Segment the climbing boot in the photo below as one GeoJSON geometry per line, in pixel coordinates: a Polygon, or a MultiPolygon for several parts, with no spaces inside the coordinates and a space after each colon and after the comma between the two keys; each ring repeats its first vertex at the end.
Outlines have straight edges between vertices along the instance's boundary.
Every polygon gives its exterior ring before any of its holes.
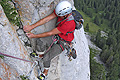
{"type": "MultiPolygon", "coordinates": [[[[44,54],[39,54],[34,52],[30,54],[31,57],[38,58],[43,58],[44,54]]],[[[42,51],[41,53],[43,53],[42,51]]],[[[39,53],[40,53],[40,52],[39,51],[39,53]]]]}
{"type": "Polygon", "coordinates": [[[37,77],[39,80],[45,80],[45,74],[43,72],[41,75],[37,77]]]}
{"type": "Polygon", "coordinates": [[[38,57],[38,54],[34,52],[29,54],[31,55],[29,56],[34,57],[38,57]]]}

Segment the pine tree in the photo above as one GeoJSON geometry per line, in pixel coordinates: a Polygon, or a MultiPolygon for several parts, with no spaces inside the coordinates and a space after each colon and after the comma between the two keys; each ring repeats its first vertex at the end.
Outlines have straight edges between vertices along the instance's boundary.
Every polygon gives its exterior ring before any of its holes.
{"type": "Polygon", "coordinates": [[[99,18],[96,14],[94,21],[95,24],[100,25],[99,22],[99,18]]]}
{"type": "Polygon", "coordinates": [[[99,29],[96,36],[96,41],[95,41],[98,46],[101,38],[101,30],[99,29]]]}
{"type": "Polygon", "coordinates": [[[88,22],[85,28],[86,31],[89,31],[89,25],[88,22]]]}

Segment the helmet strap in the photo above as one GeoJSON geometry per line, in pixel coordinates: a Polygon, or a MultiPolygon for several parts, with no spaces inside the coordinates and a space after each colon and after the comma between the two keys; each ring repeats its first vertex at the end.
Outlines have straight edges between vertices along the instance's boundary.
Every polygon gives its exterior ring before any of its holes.
{"type": "Polygon", "coordinates": [[[66,15],[62,17],[64,17],[65,20],[67,18],[69,14],[66,15]]]}

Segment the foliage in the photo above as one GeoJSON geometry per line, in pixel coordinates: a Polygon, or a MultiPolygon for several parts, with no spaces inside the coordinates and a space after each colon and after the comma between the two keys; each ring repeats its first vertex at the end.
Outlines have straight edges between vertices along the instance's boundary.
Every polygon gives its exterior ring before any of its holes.
{"type": "Polygon", "coordinates": [[[5,59],[3,58],[5,57],[0,55],[0,58],[5,59]]]}
{"type": "Polygon", "coordinates": [[[96,14],[94,21],[95,24],[100,25],[99,18],[96,14]]]}
{"type": "Polygon", "coordinates": [[[90,69],[91,75],[90,80],[106,80],[105,74],[106,72],[105,71],[105,67],[101,64],[97,63],[94,58],[97,53],[98,55],[98,51],[97,51],[94,49],[90,48],[90,69]]]}
{"type": "Polygon", "coordinates": [[[84,22],[83,26],[86,26],[88,22],[89,26],[89,32],[93,33],[97,33],[95,32],[97,31],[102,27],[100,27],[94,23],[93,22],[89,16],[83,13],[85,12],[81,11],[78,10],[83,17],[85,22],[84,22]]]}
{"type": "Polygon", "coordinates": [[[85,28],[85,31],[89,31],[89,25],[88,22],[85,28]]]}
{"type": "Polygon", "coordinates": [[[6,15],[10,22],[14,24],[15,25],[20,26],[19,19],[20,21],[20,17],[19,17],[17,12],[15,8],[10,4],[11,0],[1,0],[0,3],[2,6],[6,15]]]}
{"type": "MultiPolygon", "coordinates": [[[[86,16],[83,16],[85,21],[85,26],[88,22],[89,26],[89,32],[93,34],[94,31],[94,35],[92,35],[92,41],[94,41],[96,45],[102,49],[102,53],[101,51],[100,56],[101,59],[105,64],[107,68],[105,69],[108,73],[105,76],[106,79],[103,80],[119,80],[120,78],[120,60],[119,62],[120,56],[120,15],[120,0],[74,0],[75,4],[75,7],[82,12],[86,16]],[[107,35],[108,33],[107,37],[103,36],[101,36],[101,31],[104,31],[107,35]],[[96,24],[95,27],[90,25],[92,24],[96,24]],[[96,29],[97,28],[99,29],[96,29]]],[[[92,71],[91,78],[91,80],[95,80],[94,78],[95,77],[96,77],[99,72],[97,74],[97,70],[96,72],[92,71]]],[[[91,64],[92,65],[91,68],[100,66],[100,65],[92,61],[91,64]]],[[[96,79],[96,80],[100,80],[101,79],[96,79]]],[[[103,73],[99,74],[100,75],[103,73]]]]}
{"type": "Polygon", "coordinates": [[[23,80],[29,80],[28,77],[27,77],[24,75],[20,75],[20,78],[23,80]]]}

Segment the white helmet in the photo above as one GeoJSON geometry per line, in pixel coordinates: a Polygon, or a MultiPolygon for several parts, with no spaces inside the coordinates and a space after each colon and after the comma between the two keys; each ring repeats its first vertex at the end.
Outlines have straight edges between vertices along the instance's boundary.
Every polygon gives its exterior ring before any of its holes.
{"type": "Polygon", "coordinates": [[[72,12],[72,8],[71,4],[67,1],[61,1],[56,7],[55,12],[57,15],[58,16],[64,16],[71,13],[72,12]]]}

